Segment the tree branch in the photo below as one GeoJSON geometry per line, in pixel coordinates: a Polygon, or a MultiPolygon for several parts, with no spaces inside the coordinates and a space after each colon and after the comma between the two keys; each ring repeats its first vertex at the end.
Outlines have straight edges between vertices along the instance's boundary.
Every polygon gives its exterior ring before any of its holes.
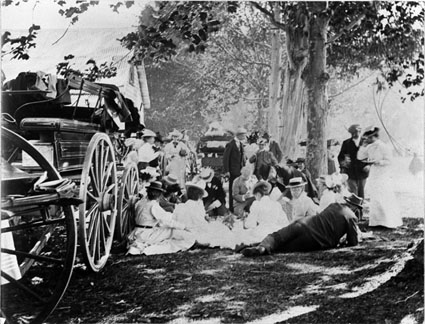
{"type": "Polygon", "coordinates": [[[270,18],[271,23],[280,29],[285,29],[286,25],[281,23],[281,22],[276,21],[272,12],[263,7],[258,4],[260,3],[254,2],[252,0],[251,5],[253,6],[261,12],[270,18]]]}
{"type": "Polygon", "coordinates": [[[332,99],[338,96],[355,87],[363,82],[375,74],[375,72],[372,72],[371,74],[364,78],[352,85],[333,95],[329,95],[329,99],[332,99]]]}
{"type": "Polygon", "coordinates": [[[361,14],[357,19],[353,21],[347,26],[341,29],[341,31],[333,36],[329,38],[328,42],[325,44],[327,45],[331,44],[339,38],[346,32],[351,30],[355,25],[359,23],[365,18],[365,14],[361,14]]]}

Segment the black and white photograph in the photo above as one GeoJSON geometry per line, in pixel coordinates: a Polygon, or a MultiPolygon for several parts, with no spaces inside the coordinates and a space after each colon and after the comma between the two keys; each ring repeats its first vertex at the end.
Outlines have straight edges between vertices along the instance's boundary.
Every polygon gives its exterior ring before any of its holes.
{"type": "Polygon", "coordinates": [[[1,143],[0,324],[104,324],[127,323],[212,324],[230,323],[281,324],[419,324],[424,323],[424,122],[425,114],[424,61],[425,1],[159,1],[137,0],[1,0],[1,143]]]}

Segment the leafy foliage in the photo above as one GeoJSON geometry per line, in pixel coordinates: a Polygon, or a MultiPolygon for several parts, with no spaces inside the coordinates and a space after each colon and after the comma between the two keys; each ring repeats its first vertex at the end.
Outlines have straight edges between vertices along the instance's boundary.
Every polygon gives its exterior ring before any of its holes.
{"type": "Polygon", "coordinates": [[[12,36],[9,31],[5,31],[2,35],[1,41],[2,45],[2,50],[1,54],[2,58],[6,55],[11,54],[13,59],[18,59],[27,60],[29,57],[28,50],[36,46],[35,40],[37,35],[37,32],[41,27],[33,24],[28,31],[28,35],[24,36],[20,36],[15,38],[10,37],[12,36]]]}
{"type": "Polygon", "coordinates": [[[75,57],[72,55],[68,55],[64,57],[64,61],[57,64],[57,74],[62,76],[66,78],[71,74],[76,75],[82,77],[87,80],[93,82],[98,79],[105,78],[110,78],[116,76],[117,72],[117,68],[111,63],[104,62],[98,66],[96,62],[92,59],[89,59],[85,64],[89,66],[84,70],[82,71],[73,67],[72,60],[75,57]]]}

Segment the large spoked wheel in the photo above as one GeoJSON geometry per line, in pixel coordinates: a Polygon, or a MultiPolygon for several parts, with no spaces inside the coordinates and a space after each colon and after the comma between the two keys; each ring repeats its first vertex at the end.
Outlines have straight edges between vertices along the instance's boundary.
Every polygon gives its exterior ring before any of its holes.
{"type": "Polygon", "coordinates": [[[133,229],[135,225],[135,205],[138,200],[139,186],[139,182],[138,169],[136,163],[130,163],[125,169],[123,175],[121,179],[121,184],[119,189],[118,202],[118,212],[117,223],[115,229],[115,238],[122,242],[133,229]]]}
{"type": "Polygon", "coordinates": [[[1,168],[2,173],[1,206],[1,307],[2,317],[6,317],[7,323],[42,323],[56,307],[65,292],[71,277],[75,258],[77,245],[76,224],[71,207],[66,205],[62,206],[55,193],[42,193],[34,192],[33,188],[34,182],[38,180],[42,174],[46,172],[48,181],[62,179],[56,169],[40,154],[38,150],[22,137],[11,131],[2,127],[1,132],[2,155],[1,168]],[[25,159],[32,158],[32,171],[24,166],[22,155],[25,159]]]}
{"type": "Polygon", "coordinates": [[[87,266],[96,272],[100,271],[106,263],[109,256],[112,244],[117,212],[117,174],[114,149],[109,137],[103,133],[96,133],[90,141],[83,166],[80,189],[80,199],[84,201],[79,207],[79,239],[83,252],[84,259],[87,266]]]}

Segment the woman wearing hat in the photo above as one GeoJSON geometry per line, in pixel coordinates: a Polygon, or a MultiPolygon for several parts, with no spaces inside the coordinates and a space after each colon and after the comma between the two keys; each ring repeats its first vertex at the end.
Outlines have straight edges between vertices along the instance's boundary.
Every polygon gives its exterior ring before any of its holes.
{"type": "Polygon", "coordinates": [[[189,149],[186,144],[181,141],[183,135],[178,131],[175,128],[169,135],[171,142],[165,145],[164,149],[165,157],[167,164],[166,171],[170,173],[175,174],[178,178],[180,186],[183,188],[185,183],[186,173],[186,157],[189,153],[189,149]]]}
{"type": "Polygon", "coordinates": [[[282,204],[282,206],[286,213],[290,221],[294,221],[308,216],[316,215],[318,212],[318,205],[316,205],[310,197],[308,197],[305,191],[305,186],[307,182],[301,177],[296,177],[289,179],[289,184],[285,187],[290,189],[291,194],[292,198],[290,199],[286,198],[283,194],[278,201],[282,204]]]}
{"type": "Polygon", "coordinates": [[[157,160],[160,153],[155,150],[154,145],[156,134],[152,131],[148,129],[144,129],[142,136],[143,142],[137,150],[138,156],[138,165],[139,171],[149,166],[152,167],[157,167],[158,165],[157,160]]]}
{"type": "Polygon", "coordinates": [[[196,242],[193,236],[188,230],[185,225],[175,220],[175,217],[161,208],[158,202],[159,197],[163,192],[162,183],[158,181],[154,181],[146,187],[147,191],[147,196],[141,200],[136,204],[136,228],[128,235],[128,245],[129,247],[128,254],[136,255],[143,254],[147,255],[172,253],[189,249],[196,242]]]}
{"type": "Polygon", "coordinates": [[[169,212],[173,212],[175,208],[176,204],[181,202],[180,195],[181,197],[181,189],[178,183],[178,179],[174,174],[169,174],[163,178],[162,181],[164,191],[159,199],[159,203],[161,207],[165,210],[169,212]]]}
{"type": "Polygon", "coordinates": [[[319,187],[320,199],[318,211],[321,212],[332,203],[343,202],[343,196],[349,193],[345,188],[345,184],[348,178],[347,174],[337,174],[335,173],[331,175],[324,175],[317,179],[318,185],[319,187]]]}
{"type": "Polygon", "coordinates": [[[367,183],[365,189],[370,198],[369,226],[382,226],[390,228],[395,228],[403,224],[399,206],[393,190],[393,184],[391,180],[392,175],[388,167],[392,160],[390,148],[384,142],[379,139],[379,127],[370,127],[365,130],[363,137],[365,138],[364,144],[358,149],[357,158],[371,165],[369,178],[367,183]]]}
{"type": "Polygon", "coordinates": [[[234,214],[238,216],[243,216],[245,207],[251,203],[255,200],[252,190],[257,181],[256,177],[252,173],[250,166],[244,166],[241,170],[241,174],[233,183],[233,190],[234,210],[234,214]]]}
{"type": "Polygon", "coordinates": [[[208,194],[205,189],[206,185],[205,181],[199,178],[195,178],[192,182],[186,182],[186,195],[188,200],[183,204],[178,204],[175,209],[174,213],[176,220],[185,225],[195,237],[197,243],[203,246],[213,247],[228,248],[233,249],[235,245],[233,233],[231,231],[226,225],[218,221],[208,221],[206,212],[204,207],[203,198],[206,198],[208,194]]]}
{"type": "Polygon", "coordinates": [[[272,187],[270,183],[266,181],[258,181],[253,188],[253,193],[255,200],[251,206],[249,214],[243,221],[243,228],[236,226],[233,230],[238,241],[238,244],[242,244],[247,245],[260,242],[263,237],[269,233],[277,230],[289,224],[288,218],[279,203],[270,199],[270,194],[272,187]]]}

